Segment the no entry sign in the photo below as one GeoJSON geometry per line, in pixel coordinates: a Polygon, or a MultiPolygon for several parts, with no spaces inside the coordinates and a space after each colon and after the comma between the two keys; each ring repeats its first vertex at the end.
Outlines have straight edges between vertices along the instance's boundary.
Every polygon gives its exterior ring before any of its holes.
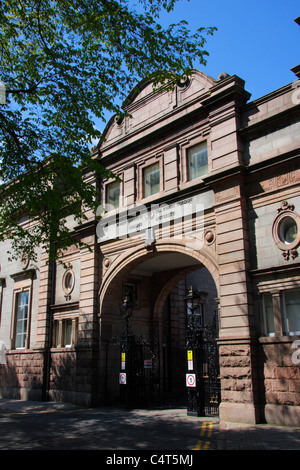
{"type": "Polygon", "coordinates": [[[186,374],[186,386],[189,387],[196,387],[196,374],[186,374]]]}

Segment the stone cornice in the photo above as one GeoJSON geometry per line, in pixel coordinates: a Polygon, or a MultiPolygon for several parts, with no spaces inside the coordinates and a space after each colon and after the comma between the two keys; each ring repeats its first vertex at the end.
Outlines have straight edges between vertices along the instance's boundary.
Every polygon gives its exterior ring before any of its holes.
{"type": "Polygon", "coordinates": [[[291,118],[298,118],[299,116],[300,104],[281,110],[280,112],[277,110],[272,113],[258,121],[249,124],[239,129],[240,135],[244,138],[253,138],[253,136],[260,135],[270,131],[270,126],[274,126],[278,123],[282,127],[284,127],[284,121],[291,120],[291,118]]]}
{"type": "Polygon", "coordinates": [[[292,264],[286,265],[282,265],[264,268],[250,270],[250,274],[253,276],[261,276],[272,275],[282,273],[286,274],[287,272],[294,271],[298,273],[299,271],[300,266],[300,262],[297,262],[292,264]]]}
{"type": "Polygon", "coordinates": [[[36,273],[36,269],[34,268],[29,268],[31,269],[24,270],[20,272],[12,274],[10,276],[14,281],[24,279],[32,278],[34,277],[36,273]]]}
{"type": "Polygon", "coordinates": [[[223,180],[225,178],[234,177],[238,176],[245,175],[246,171],[246,169],[243,165],[237,164],[235,164],[229,167],[228,167],[224,170],[220,170],[203,177],[204,182],[209,185],[210,184],[216,183],[223,180]]]}
{"type": "Polygon", "coordinates": [[[226,99],[226,100],[230,97],[236,101],[241,100],[241,104],[245,105],[252,95],[244,89],[245,81],[236,75],[232,75],[216,83],[209,91],[209,95],[206,99],[202,100],[202,105],[205,107],[210,107],[213,105],[218,105],[220,101],[226,99]]]}

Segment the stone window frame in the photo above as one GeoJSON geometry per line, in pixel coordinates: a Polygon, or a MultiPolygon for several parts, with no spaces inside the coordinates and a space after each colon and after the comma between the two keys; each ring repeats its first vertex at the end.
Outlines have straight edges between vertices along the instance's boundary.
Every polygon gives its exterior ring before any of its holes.
{"type": "Polygon", "coordinates": [[[122,207],[122,191],[123,187],[122,186],[122,182],[115,179],[110,179],[104,184],[105,198],[105,203],[108,208],[112,205],[111,204],[109,201],[108,196],[108,192],[110,185],[118,183],[119,185],[119,202],[118,206],[111,209],[111,211],[115,211],[122,207]]]}
{"type": "Polygon", "coordinates": [[[15,284],[13,291],[12,315],[11,330],[10,338],[11,340],[11,349],[16,349],[16,339],[17,307],[17,302],[18,294],[25,292],[28,292],[28,309],[26,331],[25,346],[21,348],[17,348],[19,350],[30,349],[30,332],[31,324],[32,306],[33,284],[33,279],[35,274],[34,270],[25,271],[10,276],[14,279],[15,284]]]}
{"type": "MultiPolygon", "coordinates": [[[[115,172],[116,176],[120,178],[120,183],[119,181],[120,187],[119,206],[116,208],[106,211],[110,213],[118,212],[124,205],[124,199],[123,195],[124,191],[123,175],[124,174],[115,172]]],[[[110,208],[110,204],[108,200],[108,189],[109,185],[116,182],[116,178],[108,178],[103,184],[102,202],[104,206],[108,209],[110,208]]]]}
{"type": "Polygon", "coordinates": [[[187,177],[188,181],[191,181],[196,179],[201,178],[207,174],[208,174],[208,158],[207,143],[208,142],[204,141],[202,142],[187,148],[186,151],[186,165],[187,177]],[[199,170],[199,168],[202,170],[201,173],[196,176],[191,176],[192,158],[193,154],[192,153],[193,150],[200,147],[201,147],[201,156],[203,152],[204,153],[205,159],[205,166],[201,160],[201,166],[196,168],[199,170]]]}
{"type": "Polygon", "coordinates": [[[282,292],[282,307],[283,323],[283,327],[286,335],[291,336],[295,336],[295,335],[299,336],[300,334],[300,330],[294,331],[290,331],[290,328],[288,328],[288,324],[286,308],[286,303],[285,299],[287,292],[299,291],[299,299],[300,297],[300,285],[298,288],[286,290],[282,292]]]}
{"type": "Polygon", "coordinates": [[[139,163],[137,167],[138,175],[138,181],[137,202],[146,202],[157,199],[162,196],[164,188],[164,167],[163,154],[159,154],[148,158],[139,163]],[[159,176],[160,180],[159,187],[159,191],[153,195],[145,196],[144,193],[144,169],[156,163],[159,163],[159,176]]]}
{"type": "Polygon", "coordinates": [[[191,138],[186,141],[180,145],[180,150],[181,160],[180,164],[181,168],[181,183],[185,186],[192,186],[199,183],[203,181],[203,180],[211,171],[211,143],[210,136],[203,133],[197,137],[191,138]],[[189,178],[188,161],[188,151],[192,148],[200,144],[204,143],[205,141],[207,145],[207,158],[208,170],[206,174],[190,180],[189,178]]]}
{"type": "Polygon", "coordinates": [[[58,311],[53,313],[53,327],[52,344],[52,348],[57,349],[70,349],[75,347],[77,343],[78,339],[79,314],[77,309],[74,312],[70,311],[58,311]],[[65,333],[65,327],[67,322],[71,321],[72,323],[71,344],[66,344],[65,333]]]}
{"type": "Polygon", "coordinates": [[[156,162],[152,164],[143,168],[143,198],[147,198],[154,195],[159,193],[160,191],[160,167],[159,162],[156,162]],[[149,174],[145,174],[147,170],[151,170],[149,174]],[[156,176],[158,172],[158,182],[156,182],[156,176]],[[152,184],[152,177],[154,177],[154,184],[152,184]],[[147,195],[147,191],[148,189],[149,193],[147,195]],[[156,191],[156,186],[158,187],[156,191]]]}
{"type": "Polygon", "coordinates": [[[294,332],[287,329],[286,315],[285,298],[285,294],[288,292],[295,291],[295,290],[300,292],[300,285],[293,287],[290,286],[285,288],[265,290],[260,293],[260,309],[261,337],[291,337],[300,335],[300,331],[294,332]],[[273,307],[274,332],[267,332],[265,327],[264,314],[265,316],[263,301],[263,297],[266,295],[271,295],[273,307]]]}

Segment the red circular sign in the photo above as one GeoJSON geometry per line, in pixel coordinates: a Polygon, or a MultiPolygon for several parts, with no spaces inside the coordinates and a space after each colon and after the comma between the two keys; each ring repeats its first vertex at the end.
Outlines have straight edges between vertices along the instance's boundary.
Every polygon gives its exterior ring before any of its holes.
{"type": "Polygon", "coordinates": [[[120,373],[119,378],[119,383],[122,384],[126,384],[126,373],[120,373]]]}
{"type": "Polygon", "coordinates": [[[186,386],[189,387],[195,387],[196,385],[196,375],[194,374],[186,374],[186,386]]]}

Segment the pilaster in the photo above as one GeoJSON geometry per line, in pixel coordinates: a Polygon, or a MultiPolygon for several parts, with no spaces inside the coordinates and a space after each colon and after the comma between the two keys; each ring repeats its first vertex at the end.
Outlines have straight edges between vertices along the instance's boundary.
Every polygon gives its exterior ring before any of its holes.
{"type": "Polygon", "coordinates": [[[214,88],[206,103],[209,109],[212,149],[211,148],[212,168],[211,175],[204,180],[214,189],[215,205],[216,234],[220,280],[219,294],[220,302],[220,323],[219,340],[221,391],[220,420],[256,423],[259,419],[258,405],[255,334],[252,299],[252,287],[249,277],[249,246],[244,164],[243,159],[243,143],[239,135],[240,115],[249,95],[244,89],[244,82],[237,77],[233,76],[220,81],[214,88]]]}

